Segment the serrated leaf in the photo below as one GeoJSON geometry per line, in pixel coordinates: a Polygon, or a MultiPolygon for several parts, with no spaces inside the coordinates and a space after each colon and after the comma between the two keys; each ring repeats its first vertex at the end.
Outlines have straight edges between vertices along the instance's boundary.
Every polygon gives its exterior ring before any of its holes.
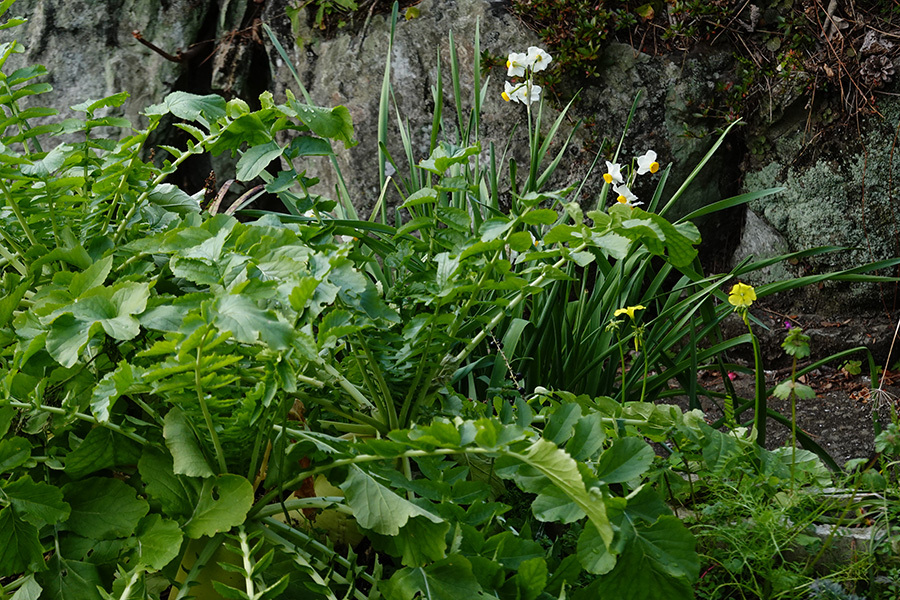
{"type": "Polygon", "coordinates": [[[95,262],[88,268],[80,272],[74,274],[71,281],[68,286],[69,292],[73,298],[77,298],[89,290],[104,284],[113,264],[113,257],[111,255],[95,262]]]}
{"type": "Polygon", "coordinates": [[[15,510],[19,517],[39,527],[49,524],[55,524],[67,519],[70,514],[70,506],[63,499],[62,491],[53,485],[42,482],[34,482],[29,475],[24,475],[15,481],[9,482],[2,486],[2,493],[15,510]]]}
{"type": "Polygon", "coordinates": [[[226,101],[218,95],[206,95],[202,96],[183,92],[172,92],[165,98],[164,103],[167,109],[174,115],[179,118],[193,121],[204,120],[208,122],[213,122],[225,116],[226,101]]]}
{"type": "Polygon", "coordinates": [[[149,512],[149,506],[146,501],[136,496],[135,490],[119,479],[94,477],[66,484],[62,489],[64,499],[72,507],[69,519],[63,524],[63,528],[92,539],[108,539],[131,536],[140,520],[149,512]]]}
{"type": "Polygon", "coordinates": [[[284,350],[290,346],[293,335],[293,330],[290,325],[279,320],[274,311],[260,309],[255,302],[241,295],[232,294],[218,297],[211,306],[210,313],[215,316],[216,325],[223,331],[231,331],[237,341],[245,343],[254,343],[260,340],[275,350],[284,350]]]}
{"type": "Polygon", "coordinates": [[[145,448],[142,456],[138,463],[138,468],[147,493],[150,497],[159,502],[164,512],[168,515],[175,518],[186,518],[191,515],[196,505],[201,484],[199,480],[176,475],[174,471],[171,457],[158,450],[151,448],[145,448]]]}
{"type": "Polygon", "coordinates": [[[137,564],[145,565],[153,569],[160,570],[173,560],[179,555],[183,536],[182,532],[177,522],[163,518],[157,514],[149,514],[139,522],[135,535],[137,539],[137,564]]]}
{"type": "Polygon", "coordinates": [[[422,517],[436,523],[443,523],[442,519],[401,497],[357,467],[352,465],[346,480],[340,486],[344,492],[348,503],[360,527],[371,530],[383,535],[396,536],[411,517],[422,517]]]}
{"type": "Polygon", "coordinates": [[[79,479],[96,471],[122,465],[135,465],[142,454],[140,447],[136,442],[117,434],[105,427],[95,427],[88,434],[79,446],[66,456],[65,471],[72,479],[79,479]]]}
{"type": "Polygon", "coordinates": [[[184,532],[188,537],[197,539],[203,536],[212,536],[220,532],[227,531],[234,527],[243,523],[253,503],[253,487],[248,480],[238,475],[226,474],[204,480],[195,509],[190,519],[184,526],[184,532]]]}
{"type": "Polygon", "coordinates": [[[210,477],[214,474],[203,452],[199,441],[187,417],[182,410],[174,406],[167,414],[164,420],[163,434],[166,441],[166,445],[174,458],[174,474],[192,477],[210,477]]]}
{"type": "Polygon", "coordinates": [[[339,105],[333,108],[325,108],[302,104],[293,100],[289,100],[290,107],[296,112],[299,119],[314,133],[322,138],[335,139],[343,142],[345,147],[353,147],[356,143],[353,139],[353,127],[352,120],[349,110],[344,106],[339,105]]]}

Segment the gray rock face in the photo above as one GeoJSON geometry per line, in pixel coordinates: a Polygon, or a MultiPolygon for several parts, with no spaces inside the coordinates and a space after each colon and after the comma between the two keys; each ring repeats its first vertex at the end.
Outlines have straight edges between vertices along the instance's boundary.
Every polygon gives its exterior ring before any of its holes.
{"type": "MultiPolygon", "coordinates": [[[[110,0],[91,2],[67,0],[19,0],[10,12],[30,18],[26,26],[0,33],[0,39],[19,38],[28,51],[11,59],[11,66],[38,63],[47,65],[54,91],[40,99],[63,111],[76,103],[125,90],[133,97],[122,111],[131,118],[175,89],[205,93],[217,91],[249,100],[268,87],[281,99],[288,88],[300,95],[287,67],[254,21],[258,17],[272,26],[316,104],[348,106],[360,144],[349,149],[338,146],[338,161],[354,205],[366,216],[379,196],[377,155],[378,109],[389,31],[389,16],[373,14],[363,26],[322,41],[302,23],[295,31],[286,14],[287,0],[110,0]],[[133,30],[171,55],[206,40],[195,61],[171,62],[137,42],[133,30]]],[[[722,253],[729,237],[741,239],[733,260],[825,245],[850,246],[852,251],[811,258],[801,264],[761,272],[759,282],[795,273],[814,273],[897,256],[900,251],[900,224],[894,187],[894,127],[900,118],[900,101],[887,94],[878,101],[883,117],[862,123],[858,140],[826,134],[811,140],[804,133],[808,113],[786,89],[782,95],[775,90],[765,123],[736,129],[668,215],[669,219],[740,192],[786,185],[786,192],[754,203],[745,220],[738,213],[719,214],[703,228],[706,247],[722,253]]],[[[606,50],[601,78],[582,89],[557,139],[563,141],[580,118],[592,119],[595,127],[577,131],[549,188],[558,188],[584,179],[599,141],[617,143],[636,93],[643,94],[619,159],[623,162],[654,148],[662,165],[674,165],[662,202],[679,187],[716,139],[709,125],[694,118],[694,105],[712,97],[733,66],[730,52],[708,50],[685,56],[646,56],[625,45],[613,44],[606,50]]],[[[503,0],[422,0],[417,18],[398,22],[392,54],[392,83],[398,112],[390,109],[388,147],[402,175],[408,170],[397,129],[397,117],[409,125],[414,163],[427,157],[439,55],[444,71],[444,131],[452,139],[457,128],[450,78],[450,30],[456,40],[464,107],[471,107],[475,30],[480,23],[482,50],[499,59],[541,41],[508,11],[503,0]]],[[[513,157],[524,171],[527,149],[526,108],[500,100],[506,70],[499,66],[489,71],[480,130],[485,161],[492,141],[502,170],[513,157]]],[[[806,292],[803,310],[855,311],[863,307],[882,307],[883,287],[853,285],[822,293],[806,292]]],[[[318,193],[333,196],[337,179],[332,166],[324,161],[308,165],[308,175],[321,177],[318,193]]],[[[602,185],[603,159],[588,177],[580,201],[591,208],[602,185]]],[[[643,201],[652,196],[658,177],[641,179],[634,190],[643,201]]],[[[545,108],[545,128],[559,114],[545,108]]],[[[572,73],[572,86],[584,85],[572,73]]]]}

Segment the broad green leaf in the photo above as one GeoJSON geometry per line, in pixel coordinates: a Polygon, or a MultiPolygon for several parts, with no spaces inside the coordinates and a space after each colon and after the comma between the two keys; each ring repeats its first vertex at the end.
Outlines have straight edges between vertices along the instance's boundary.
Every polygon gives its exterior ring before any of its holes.
{"type": "Polygon", "coordinates": [[[19,437],[12,437],[12,438],[0,440],[0,474],[10,471],[23,464],[30,458],[31,452],[31,445],[26,438],[19,437]]]}
{"type": "Polygon", "coordinates": [[[242,155],[236,166],[236,173],[235,178],[239,181],[247,182],[252,180],[258,176],[272,161],[282,155],[283,150],[274,140],[267,143],[251,147],[242,155]]]}
{"type": "Polygon", "coordinates": [[[480,235],[481,242],[490,242],[499,238],[514,225],[515,222],[505,217],[493,217],[483,222],[479,231],[480,235]]]}
{"type": "Polygon", "coordinates": [[[144,449],[143,455],[138,463],[138,468],[147,493],[153,499],[159,502],[164,512],[171,517],[180,519],[190,517],[196,505],[201,483],[200,480],[174,474],[173,462],[171,457],[156,449],[149,447],[144,449]]]}
{"type": "Polygon", "coordinates": [[[411,567],[421,566],[444,558],[447,547],[446,535],[450,528],[450,523],[445,521],[437,523],[425,517],[415,516],[408,519],[394,540],[401,554],[401,561],[404,566],[411,567]]]}
{"type": "Polygon", "coordinates": [[[383,535],[396,536],[410,518],[419,516],[436,523],[443,523],[442,519],[401,497],[357,467],[352,465],[346,480],[340,486],[344,492],[348,503],[360,527],[371,530],[383,535]]]}
{"type": "Polygon", "coordinates": [[[517,581],[520,597],[524,600],[536,600],[547,586],[548,578],[548,569],[546,561],[542,556],[524,561],[519,567],[517,577],[517,581]]]}
{"type": "Polygon", "coordinates": [[[67,519],[70,514],[70,506],[63,499],[62,491],[53,485],[42,482],[34,482],[29,475],[24,475],[15,481],[9,482],[0,487],[0,497],[4,496],[16,511],[17,515],[23,519],[39,527],[49,524],[55,524],[67,519]]]}
{"type": "Polygon", "coordinates": [[[521,216],[520,218],[523,223],[532,225],[541,224],[549,225],[555,223],[559,216],[556,211],[549,209],[536,209],[528,212],[521,216]]]}
{"type": "Polygon", "coordinates": [[[532,559],[545,556],[545,552],[540,544],[532,540],[509,531],[505,531],[490,538],[486,541],[482,549],[482,554],[490,557],[507,569],[516,570],[525,562],[532,559]]]}
{"type": "Polygon", "coordinates": [[[92,114],[101,108],[118,107],[122,105],[129,97],[128,92],[121,92],[96,100],[87,100],[81,103],[71,106],[72,110],[92,114]]]}
{"type": "Polygon", "coordinates": [[[15,510],[9,506],[0,510],[0,577],[17,575],[30,570],[39,570],[43,564],[43,549],[39,541],[37,528],[33,525],[17,518],[15,510]]]}
{"type": "Polygon", "coordinates": [[[69,518],[62,527],[85,537],[101,540],[131,536],[141,518],[149,512],[149,504],[144,500],[137,497],[134,489],[118,479],[94,477],[65,484],[62,490],[64,498],[72,508],[69,518]]]}
{"type": "Polygon", "coordinates": [[[602,421],[602,415],[597,411],[580,418],[575,425],[572,437],[567,443],[565,449],[573,458],[579,461],[586,461],[592,458],[602,447],[606,436],[602,421]]]}
{"type": "Polygon", "coordinates": [[[204,480],[196,507],[190,519],[184,526],[184,532],[189,538],[197,539],[203,536],[212,536],[220,532],[226,531],[243,523],[253,503],[253,488],[249,480],[237,475],[226,474],[204,480]]]}
{"type": "Polygon", "coordinates": [[[205,120],[210,123],[217,120],[226,115],[226,101],[218,95],[206,95],[202,96],[179,91],[170,93],[164,100],[165,105],[172,114],[179,118],[191,121],[205,120]]]}
{"type": "Polygon", "coordinates": [[[607,573],[614,568],[617,559],[604,542],[593,525],[589,521],[578,538],[576,554],[581,565],[588,572],[594,574],[602,574],[607,573]]]}
{"type": "Polygon", "coordinates": [[[539,521],[550,522],[571,523],[584,517],[585,513],[564,491],[552,485],[548,485],[534,500],[531,507],[534,515],[539,521]]]}
{"type": "Polygon", "coordinates": [[[291,156],[331,156],[334,152],[331,143],[326,139],[305,135],[293,139],[290,145],[289,150],[291,156]]]}
{"type": "Polygon", "coordinates": [[[417,597],[427,600],[474,600],[482,597],[482,590],[473,573],[471,563],[463,556],[456,554],[423,568],[405,568],[398,571],[388,580],[382,582],[379,586],[384,593],[386,600],[412,600],[417,597]]]}
{"type": "Polygon", "coordinates": [[[141,380],[145,370],[139,367],[134,367],[124,360],[119,363],[114,371],[107,373],[95,387],[91,396],[91,411],[99,422],[104,423],[109,421],[109,412],[120,396],[140,391],[148,391],[150,387],[141,380]]]}
{"type": "Polygon", "coordinates": [[[110,255],[105,258],[95,262],[87,269],[74,274],[68,287],[69,291],[73,298],[77,298],[89,290],[104,284],[113,264],[113,257],[110,255]]]}
{"type": "Polygon", "coordinates": [[[210,477],[214,474],[201,448],[200,443],[188,418],[180,408],[173,407],[167,414],[164,420],[163,434],[166,441],[166,445],[174,458],[174,474],[192,477],[210,477]]]}
{"type": "Polygon", "coordinates": [[[92,564],[78,561],[66,560],[55,553],[48,563],[48,570],[40,574],[38,578],[44,589],[42,598],[54,600],[102,600],[98,588],[102,588],[102,582],[96,566],[92,564]]]}
{"type": "Polygon", "coordinates": [[[78,447],[67,455],[65,463],[65,471],[72,479],[79,479],[98,470],[119,466],[127,466],[136,464],[141,455],[141,449],[137,443],[105,427],[99,426],[92,429],[78,447]]]}
{"type": "Polygon", "coordinates": [[[551,416],[543,430],[543,438],[559,446],[563,445],[572,435],[576,424],[581,417],[581,407],[575,403],[562,404],[551,416]]]}
{"type": "Polygon", "coordinates": [[[300,103],[289,99],[289,105],[296,113],[298,118],[314,133],[323,138],[340,140],[348,148],[357,144],[353,139],[353,127],[352,120],[349,110],[345,107],[340,105],[333,108],[323,108],[300,103]]]}
{"type": "Polygon", "coordinates": [[[594,524],[608,546],[612,541],[613,532],[607,516],[604,500],[599,493],[587,490],[576,460],[552,443],[542,438],[533,443],[525,452],[509,453],[515,458],[539,471],[553,484],[566,493],[586,514],[594,524]]]}
{"type": "Polygon", "coordinates": [[[520,252],[527,251],[533,247],[533,239],[531,233],[524,231],[519,231],[509,236],[508,241],[509,246],[513,251],[520,252]]]}
{"type": "Polygon", "coordinates": [[[35,579],[35,576],[32,574],[25,578],[24,582],[15,593],[10,600],[38,600],[42,592],[42,589],[35,579]]]}
{"type": "Polygon", "coordinates": [[[216,317],[216,324],[222,331],[231,331],[237,341],[245,343],[254,343],[260,340],[272,348],[278,350],[283,350],[289,348],[293,335],[293,331],[290,325],[279,320],[274,311],[261,309],[251,300],[241,295],[230,294],[216,298],[210,309],[210,313],[216,317]]]}
{"type": "Polygon", "coordinates": [[[654,453],[651,447],[641,439],[633,437],[625,437],[617,440],[605,451],[601,454],[597,467],[597,478],[606,483],[623,483],[634,479],[644,473],[650,466],[653,460],[654,453]]]}
{"type": "Polygon", "coordinates": [[[411,194],[401,206],[400,208],[407,208],[412,206],[416,206],[424,204],[428,204],[436,202],[437,198],[437,191],[429,187],[424,187],[411,194]]]}
{"type": "Polygon", "coordinates": [[[481,150],[480,143],[464,148],[455,149],[444,143],[440,143],[434,150],[429,158],[420,161],[418,166],[423,169],[427,170],[438,175],[442,175],[451,166],[455,164],[463,164],[468,163],[470,156],[479,154],[481,150]]]}
{"type": "Polygon", "coordinates": [[[179,555],[183,536],[182,532],[177,522],[163,518],[157,514],[150,514],[143,518],[139,523],[135,534],[137,538],[137,564],[146,565],[150,568],[160,570],[179,555]]]}
{"type": "Polygon", "coordinates": [[[737,439],[732,435],[721,432],[703,424],[701,430],[704,434],[704,438],[702,446],[702,454],[707,467],[712,473],[721,473],[730,461],[741,454],[741,449],[737,439]]]}
{"type": "MultiPolygon", "coordinates": [[[[639,526],[630,532],[623,532],[626,541],[614,568],[585,590],[591,590],[593,595],[586,594],[584,598],[593,597],[627,598],[631,600],[656,600],[663,598],[669,600],[694,599],[692,585],[698,580],[700,564],[695,548],[695,540],[685,526],[675,516],[662,516],[650,527],[639,526]]],[[[624,526],[630,529],[629,521],[624,521],[624,526]]]]}
{"type": "Polygon", "coordinates": [[[189,195],[173,184],[161,184],[152,189],[149,193],[147,197],[148,202],[165,210],[183,216],[188,213],[199,213],[200,209],[199,200],[189,195]]]}

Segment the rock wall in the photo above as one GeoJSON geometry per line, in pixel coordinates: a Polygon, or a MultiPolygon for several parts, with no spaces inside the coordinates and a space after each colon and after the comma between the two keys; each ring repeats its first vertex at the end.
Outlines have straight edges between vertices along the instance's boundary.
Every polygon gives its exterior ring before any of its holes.
{"type": "MultiPolygon", "coordinates": [[[[134,120],[142,108],[176,89],[205,93],[211,90],[251,101],[266,88],[281,98],[288,88],[300,96],[289,70],[259,27],[260,20],[271,25],[316,104],[347,106],[353,118],[358,146],[339,150],[338,161],[356,207],[365,216],[378,198],[377,116],[389,31],[389,16],[371,13],[364,23],[323,41],[302,21],[293,27],[287,15],[288,0],[110,0],[87,3],[70,0],[18,0],[10,13],[29,17],[29,23],[13,32],[28,50],[11,61],[46,64],[55,90],[48,100],[62,110],[81,101],[125,90],[133,97],[123,111],[134,120]],[[184,51],[182,62],[173,62],[137,42],[133,30],[169,54],[184,51]]],[[[713,160],[700,173],[689,192],[667,216],[674,217],[737,193],[784,185],[787,191],[750,205],[751,212],[722,212],[703,228],[706,251],[713,250],[712,266],[720,270],[749,255],[764,256],[821,245],[850,246],[852,251],[808,259],[759,274],[756,283],[792,274],[814,273],[897,256],[900,250],[894,182],[896,130],[900,115],[897,85],[878,98],[880,114],[861,121],[856,129],[820,129],[818,134],[806,133],[808,123],[828,120],[827,101],[807,106],[792,93],[774,91],[766,114],[733,131],[713,160]]],[[[730,50],[704,48],[691,54],[648,56],[622,44],[608,46],[600,79],[586,83],[575,78],[567,85],[582,89],[558,139],[564,140],[579,118],[592,119],[594,127],[576,132],[551,187],[561,187],[584,178],[600,140],[618,141],[636,93],[643,94],[624,148],[624,160],[651,148],[659,152],[661,164],[674,164],[665,198],[680,185],[716,139],[713,128],[722,124],[695,118],[696,104],[712,97],[733,66],[730,50]]],[[[392,85],[400,119],[409,126],[415,161],[425,157],[431,125],[438,56],[444,66],[444,131],[456,131],[450,76],[448,32],[452,31],[457,44],[464,104],[470,107],[474,35],[480,26],[482,50],[496,58],[540,43],[538,37],[508,12],[505,0],[422,0],[417,18],[399,21],[392,53],[392,85]]],[[[511,156],[524,165],[527,143],[524,106],[504,103],[499,97],[506,71],[501,66],[489,72],[480,135],[486,149],[492,141],[505,169],[511,156]]],[[[893,286],[846,285],[824,294],[813,290],[797,296],[806,312],[893,309],[893,286]]],[[[309,174],[321,177],[319,192],[331,196],[337,179],[329,164],[311,164],[309,174]]],[[[403,175],[406,168],[393,111],[388,146],[403,175]]],[[[580,201],[589,206],[596,202],[603,162],[589,177],[580,201]]],[[[635,189],[643,200],[654,191],[648,179],[635,189]]],[[[559,114],[547,108],[545,122],[559,114]]]]}

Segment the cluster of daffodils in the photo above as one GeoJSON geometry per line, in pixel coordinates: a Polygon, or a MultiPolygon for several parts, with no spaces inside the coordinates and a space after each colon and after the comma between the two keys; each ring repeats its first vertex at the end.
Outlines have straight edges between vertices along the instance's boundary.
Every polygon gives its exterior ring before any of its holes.
{"type": "Polygon", "coordinates": [[[526,53],[510,53],[507,61],[508,77],[524,78],[516,83],[505,82],[505,88],[502,97],[507,102],[511,101],[520,102],[526,105],[539,101],[542,88],[533,82],[533,74],[547,68],[553,58],[547,52],[537,47],[531,46],[526,53]]]}
{"type": "Polygon", "coordinates": [[[653,174],[659,170],[656,151],[648,150],[647,152],[636,158],[637,169],[633,171],[628,180],[623,176],[621,164],[606,161],[607,171],[603,176],[605,182],[613,186],[617,202],[629,206],[637,206],[644,203],[637,201],[637,196],[631,192],[630,188],[636,175],[653,174]]]}

